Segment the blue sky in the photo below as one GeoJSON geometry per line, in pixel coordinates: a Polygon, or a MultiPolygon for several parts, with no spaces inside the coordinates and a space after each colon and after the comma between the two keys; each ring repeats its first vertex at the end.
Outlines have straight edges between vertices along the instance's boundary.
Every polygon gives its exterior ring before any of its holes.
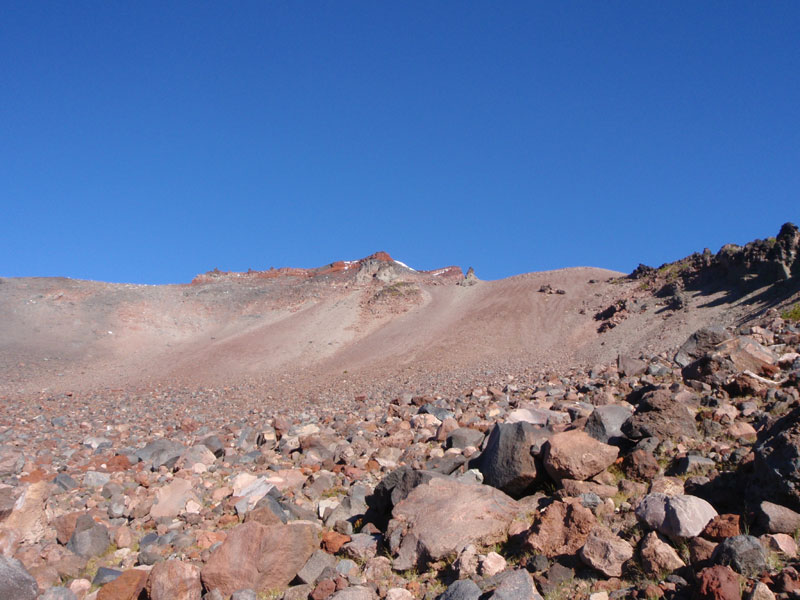
{"type": "Polygon", "coordinates": [[[451,264],[474,267],[479,278],[494,279],[530,271],[587,265],[630,271],[640,262],[656,265],[708,247],[775,235],[783,221],[800,222],[800,2],[316,2],[2,2],[0,16],[0,276],[58,276],[141,283],[186,282],[202,271],[320,265],[384,250],[415,268],[430,269],[451,264]]]}

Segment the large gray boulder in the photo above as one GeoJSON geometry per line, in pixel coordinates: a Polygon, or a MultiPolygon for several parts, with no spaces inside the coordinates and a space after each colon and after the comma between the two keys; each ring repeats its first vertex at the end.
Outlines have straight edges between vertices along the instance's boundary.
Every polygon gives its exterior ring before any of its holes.
{"type": "Polygon", "coordinates": [[[526,422],[497,423],[490,432],[485,448],[480,457],[478,467],[484,478],[484,483],[501,490],[513,497],[522,497],[531,487],[537,479],[537,468],[535,454],[538,454],[542,444],[550,435],[546,430],[526,422]]]}
{"type": "Polygon", "coordinates": [[[39,595],[39,589],[36,580],[25,569],[21,562],[16,559],[7,557],[0,555],[0,598],[4,599],[23,600],[35,600],[39,595]]]}
{"type": "Polygon", "coordinates": [[[78,518],[73,534],[67,544],[67,548],[76,554],[87,559],[102,555],[108,548],[111,542],[108,530],[104,525],[95,522],[90,515],[84,514],[78,518]]]}
{"type": "Polygon", "coordinates": [[[394,507],[407,497],[414,488],[435,478],[442,478],[447,477],[440,473],[424,470],[417,470],[407,466],[403,466],[391,472],[380,481],[370,496],[366,498],[368,509],[366,515],[367,520],[377,525],[379,529],[385,529],[394,507]]]}
{"type": "Polygon", "coordinates": [[[727,538],[718,545],[712,554],[711,561],[716,564],[729,566],[737,572],[749,577],[755,577],[767,569],[765,552],[757,537],[746,535],[739,535],[727,538]]]}
{"type": "Polygon", "coordinates": [[[756,482],[755,491],[764,499],[774,500],[800,511],[800,408],[796,408],[769,427],[754,450],[756,482]]]}
{"type": "Polygon", "coordinates": [[[668,496],[662,493],[651,493],[644,497],[635,510],[636,517],[653,529],[671,538],[689,538],[698,536],[709,522],[717,515],[716,510],[706,501],[698,497],[689,495],[682,495],[668,496]]]}
{"type": "Polygon", "coordinates": [[[632,410],[629,406],[623,405],[609,404],[596,407],[589,417],[585,426],[585,432],[600,442],[611,444],[616,444],[624,440],[625,437],[622,431],[622,425],[632,416],[632,410]]]}
{"type": "Polygon", "coordinates": [[[674,358],[675,362],[681,367],[685,367],[694,361],[707,353],[711,352],[716,346],[731,337],[722,326],[712,326],[710,327],[702,328],[694,332],[679,349],[674,358]]]}
{"type": "Polygon", "coordinates": [[[682,401],[678,401],[668,389],[658,388],[645,392],[639,402],[633,415],[622,425],[622,432],[627,436],[636,440],[644,438],[653,437],[663,440],[685,438],[696,439],[698,435],[694,417],[682,401]]]}

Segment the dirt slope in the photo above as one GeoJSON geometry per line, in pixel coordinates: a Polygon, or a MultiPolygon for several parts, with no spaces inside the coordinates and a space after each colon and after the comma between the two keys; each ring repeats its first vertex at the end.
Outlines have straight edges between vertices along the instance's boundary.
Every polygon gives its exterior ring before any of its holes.
{"type": "Polygon", "coordinates": [[[115,284],[54,278],[0,279],[0,388],[5,396],[125,387],[258,385],[270,390],[291,389],[293,394],[320,393],[333,389],[369,389],[378,385],[419,389],[448,381],[466,384],[473,378],[494,374],[534,372],[613,361],[619,352],[652,354],[673,349],[698,327],[710,323],[731,324],[747,310],[742,302],[709,306],[709,296],[691,297],[685,311],[668,311],[636,282],[620,277],[620,273],[595,268],[572,268],[465,285],[461,271],[418,273],[383,255],[331,269],[273,274],[224,274],[203,277],[189,285],[152,286],[115,284]],[[620,299],[640,295],[626,319],[606,333],[599,333],[596,314],[620,299]]]}

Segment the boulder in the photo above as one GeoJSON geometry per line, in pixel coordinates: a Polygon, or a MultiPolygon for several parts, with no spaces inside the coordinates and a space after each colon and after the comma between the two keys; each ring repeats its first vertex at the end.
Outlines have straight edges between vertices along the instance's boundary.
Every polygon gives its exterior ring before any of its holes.
{"type": "Polygon", "coordinates": [[[623,564],[633,556],[633,549],[629,543],[615,535],[607,527],[595,527],[589,535],[579,553],[580,558],[584,563],[601,572],[608,577],[621,577],[623,564]]]}
{"type": "Polygon", "coordinates": [[[700,329],[693,333],[679,349],[674,358],[675,361],[679,366],[684,367],[705,354],[713,351],[716,346],[729,338],[730,336],[723,327],[715,326],[700,329]]]}
{"type": "Polygon", "coordinates": [[[4,522],[4,527],[16,530],[20,535],[23,542],[31,544],[39,542],[44,536],[47,526],[47,516],[45,512],[45,504],[50,494],[52,488],[51,484],[45,481],[41,481],[28,485],[15,501],[13,509],[4,522]]]}
{"type": "Polygon", "coordinates": [[[575,554],[585,543],[589,535],[598,522],[591,511],[577,502],[566,503],[557,501],[553,503],[537,515],[531,527],[525,535],[525,544],[528,549],[550,558],[564,554],[575,554]]]}
{"type": "Polygon", "coordinates": [[[615,404],[609,404],[596,407],[588,419],[584,430],[591,436],[597,440],[604,443],[616,444],[620,442],[624,439],[624,435],[622,431],[622,425],[632,416],[632,410],[627,406],[615,404]]]}
{"type": "Polygon", "coordinates": [[[754,484],[754,493],[760,496],[760,500],[770,499],[800,510],[800,406],[774,423],[763,435],[762,440],[754,447],[756,480],[754,484]]]}
{"type": "Polygon", "coordinates": [[[655,388],[644,393],[641,398],[633,415],[622,425],[622,430],[625,435],[635,440],[651,437],[655,437],[663,440],[685,437],[696,439],[698,435],[694,417],[689,411],[684,403],[676,400],[668,389],[660,388],[655,388]]]}
{"type": "Polygon", "coordinates": [[[740,577],[732,570],[726,566],[716,566],[705,568],[697,574],[697,587],[698,595],[701,600],[741,600],[740,577]]]}
{"type": "Polygon", "coordinates": [[[660,539],[656,532],[650,531],[642,540],[640,547],[640,554],[643,568],[647,576],[655,578],[661,578],[677,569],[684,567],[685,563],[680,557],[677,552],[672,546],[660,539]]]}
{"type": "Polygon", "coordinates": [[[147,571],[134,569],[124,572],[118,577],[100,588],[97,595],[97,600],[138,600],[144,589],[149,575],[147,571]]]}
{"type": "Polygon", "coordinates": [[[484,478],[484,483],[501,490],[513,497],[520,497],[525,494],[537,479],[537,467],[531,447],[540,442],[543,430],[525,422],[516,423],[497,423],[490,432],[486,446],[480,457],[478,467],[484,478]]]}
{"type": "Polygon", "coordinates": [[[657,531],[671,538],[688,538],[698,536],[706,526],[717,514],[713,507],[706,501],[698,497],[687,495],[668,496],[661,493],[651,493],[644,497],[635,510],[638,519],[657,531]]]}
{"type": "Polygon", "coordinates": [[[150,515],[154,520],[163,517],[174,517],[181,513],[185,508],[187,502],[192,496],[192,483],[186,479],[176,478],[169,484],[159,489],[156,493],[156,499],[150,510],[150,515]]]}
{"type": "Polygon", "coordinates": [[[189,563],[176,560],[167,560],[155,564],[150,572],[146,585],[149,600],[202,600],[202,587],[199,568],[189,563]]]}
{"type": "Polygon", "coordinates": [[[550,476],[557,481],[564,479],[585,480],[603,471],[615,461],[619,452],[618,448],[600,442],[581,430],[574,430],[552,435],[545,448],[544,459],[544,466],[550,476]]]}
{"type": "Polygon", "coordinates": [[[26,570],[20,561],[0,555],[0,598],[5,598],[17,600],[36,600],[39,595],[39,589],[36,580],[26,570]]]}
{"type": "Polygon", "coordinates": [[[516,570],[506,571],[497,575],[491,579],[491,584],[495,586],[487,600],[542,600],[542,596],[539,593],[530,574],[526,569],[514,569],[516,570]]]}
{"type": "Polygon", "coordinates": [[[469,579],[461,579],[463,580],[458,580],[451,584],[439,598],[439,600],[478,600],[482,594],[481,590],[476,583],[469,579]]]}
{"type": "Polygon", "coordinates": [[[201,572],[202,582],[207,590],[218,590],[224,595],[229,595],[238,589],[250,588],[259,593],[288,586],[319,545],[319,528],[311,523],[299,521],[279,525],[265,526],[253,521],[241,524],[230,531],[225,540],[211,555],[201,572]]]}
{"type": "Polygon", "coordinates": [[[102,555],[107,550],[111,543],[109,532],[107,527],[94,521],[88,513],[82,515],[77,519],[73,534],[67,544],[67,548],[76,554],[87,559],[102,555]]]}
{"type": "Polygon", "coordinates": [[[375,524],[381,530],[385,529],[394,507],[407,497],[414,488],[435,478],[444,478],[445,475],[430,471],[416,470],[406,465],[392,471],[379,482],[370,496],[366,500],[368,507],[366,516],[367,520],[375,524]]]}
{"type": "Polygon", "coordinates": [[[739,535],[727,538],[719,544],[712,555],[711,560],[714,564],[729,566],[736,572],[749,577],[755,577],[767,569],[765,552],[757,537],[746,535],[739,535]]]}
{"type": "Polygon", "coordinates": [[[467,544],[488,545],[505,541],[508,535],[508,526],[521,509],[513,499],[496,489],[488,486],[463,483],[449,478],[434,478],[412,490],[405,499],[395,506],[386,533],[390,548],[396,556],[393,567],[398,570],[405,570],[444,558],[455,553],[467,544]]]}
{"type": "Polygon", "coordinates": [[[794,535],[800,528],[800,514],[786,507],[766,501],[759,504],[758,523],[763,529],[770,533],[780,533],[794,535]]]}

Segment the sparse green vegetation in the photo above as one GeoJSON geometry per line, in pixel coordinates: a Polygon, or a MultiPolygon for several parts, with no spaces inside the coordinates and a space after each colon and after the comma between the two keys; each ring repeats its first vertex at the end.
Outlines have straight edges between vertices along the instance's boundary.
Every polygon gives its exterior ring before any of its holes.
{"type": "Polygon", "coordinates": [[[782,318],[786,320],[796,322],[800,322],[800,303],[797,303],[790,308],[784,311],[781,315],[782,318]]]}

